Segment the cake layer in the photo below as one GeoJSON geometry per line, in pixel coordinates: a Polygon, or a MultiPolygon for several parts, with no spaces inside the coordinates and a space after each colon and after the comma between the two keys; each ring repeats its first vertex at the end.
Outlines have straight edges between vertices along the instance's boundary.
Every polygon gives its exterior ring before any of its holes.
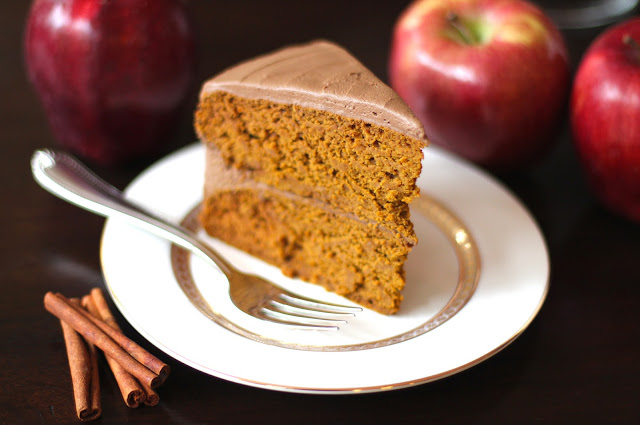
{"type": "Polygon", "coordinates": [[[293,104],[307,108],[328,111],[338,115],[364,121],[377,126],[386,127],[397,132],[419,140],[426,145],[427,141],[422,124],[400,97],[346,50],[331,42],[320,40],[313,42],[284,48],[252,59],[231,67],[205,83],[201,91],[201,98],[218,91],[230,93],[246,99],[262,99],[284,104],[293,104]]]}
{"type": "Polygon", "coordinates": [[[352,211],[368,219],[383,222],[411,238],[412,230],[407,202],[419,194],[415,180],[421,169],[422,150],[412,140],[383,128],[322,112],[288,105],[278,105],[263,101],[235,99],[223,93],[215,93],[203,102],[199,111],[210,118],[204,121],[200,128],[206,139],[208,150],[219,150],[227,165],[250,174],[251,179],[306,197],[314,197],[344,211],[352,211]],[[241,118],[237,117],[236,109],[242,109],[241,118]]]}
{"type": "Polygon", "coordinates": [[[401,291],[405,285],[403,265],[411,248],[401,236],[379,226],[320,208],[305,198],[286,196],[274,191],[245,188],[218,192],[204,200],[200,216],[201,222],[207,233],[281,268],[284,274],[322,285],[327,289],[383,314],[392,314],[397,311],[402,299],[401,291]]]}

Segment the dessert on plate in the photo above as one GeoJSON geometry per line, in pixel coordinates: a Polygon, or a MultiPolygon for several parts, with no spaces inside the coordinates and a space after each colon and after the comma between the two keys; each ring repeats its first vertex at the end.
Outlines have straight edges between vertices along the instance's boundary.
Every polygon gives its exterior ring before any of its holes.
{"type": "Polygon", "coordinates": [[[409,202],[420,194],[416,182],[421,171],[422,149],[428,144],[422,125],[399,96],[343,48],[326,40],[281,49],[234,66],[204,83],[195,115],[196,132],[206,147],[204,196],[199,219],[207,233],[281,268],[284,274],[322,285],[327,289],[383,314],[393,314],[398,310],[405,284],[404,261],[417,240],[409,215],[409,202]]]}

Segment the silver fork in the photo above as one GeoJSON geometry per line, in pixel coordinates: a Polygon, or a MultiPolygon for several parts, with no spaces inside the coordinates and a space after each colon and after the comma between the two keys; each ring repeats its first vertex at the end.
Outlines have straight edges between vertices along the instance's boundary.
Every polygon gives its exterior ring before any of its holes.
{"type": "Polygon", "coordinates": [[[124,194],[101,179],[72,156],[62,152],[50,150],[36,150],[32,156],[31,167],[34,178],[47,191],[70,203],[102,216],[123,218],[143,229],[155,234],[189,250],[212,263],[225,274],[229,282],[229,292],[231,300],[241,311],[258,318],[301,329],[336,330],[357,312],[362,311],[361,307],[355,307],[322,302],[293,294],[258,276],[241,272],[191,232],[182,226],[170,223],[131,201],[125,198],[124,194]]]}

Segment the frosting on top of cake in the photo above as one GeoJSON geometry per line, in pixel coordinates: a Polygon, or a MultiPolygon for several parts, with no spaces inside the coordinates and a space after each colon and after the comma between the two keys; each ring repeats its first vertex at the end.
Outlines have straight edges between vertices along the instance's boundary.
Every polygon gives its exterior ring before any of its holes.
{"type": "Polygon", "coordinates": [[[321,40],[306,44],[287,47],[242,63],[224,71],[205,83],[201,91],[201,98],[212,92],[223,91],[241,97],[252,99],[265,99],[278,103],[291,104],[323,110],[391,129],[428,143],[423,126],[399,95],[379,79],[348,52],[334,43],[321,40]]]}

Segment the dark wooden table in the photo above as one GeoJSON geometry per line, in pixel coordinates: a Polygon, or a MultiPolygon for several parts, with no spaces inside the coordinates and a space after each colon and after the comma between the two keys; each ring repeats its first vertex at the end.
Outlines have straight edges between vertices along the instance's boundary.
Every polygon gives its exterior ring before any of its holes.
{"type": "MultiPolygon", "coordinates": [[[[408,389],[372,394],[333,396],[290,394],[247,387],[205,375],[161,353],[118,317],[127,334],[171,365],[174,373],[160,391],[161,403],[153,408],[128,409],[122,402],[113,378],[105,372],[102,377],[103,417],[96,423],[169,424],[258,423],[299,424],[360,423],[517,424],[527,423],[640,424],[640,359],[639,324],[640,288],[640,226],[614,216],[599,206],[584,183],[565,123],[555,148],[543,162],[526,171],[499,177],[529,208],[547,238],[551,261],[550,293],[538,317],[512,345],[488,360],[454,377],[408,389]]],[[[0,261],[0,424],[77,423],[64,345],[58,321],[44,310],[41,302],[46,291],[58,291],[71,296],[85,294],[92,286],[104,287],[99,260],[99,242],[104,220],[51,197],[35,184],[29,172],[29,158],[35,148],[55,146],[37,99],[26,80],[22,58],[22,32],[29,2],[3,1],[0,12],[0,137],[2,150],[0,172],[0,239],[2,246],[0,261]]],[[[345,45],[382,79],[387,79],[386,64],[392,23],[408,1],[325,0],[321,2],[258,0],[250,1],[193,1],[189,6],[199,30],[199,81],[244,58],[290,43],[325,37],[345,45]]],[[[102,175],[121,188],[157,157],[124,167],[96,169],[102,175]]],[[[566,31],[574,66],[598,30],[566,31]]],[[[187,115],[174,139],[174,148],[196,140],[187,115]]]]}

